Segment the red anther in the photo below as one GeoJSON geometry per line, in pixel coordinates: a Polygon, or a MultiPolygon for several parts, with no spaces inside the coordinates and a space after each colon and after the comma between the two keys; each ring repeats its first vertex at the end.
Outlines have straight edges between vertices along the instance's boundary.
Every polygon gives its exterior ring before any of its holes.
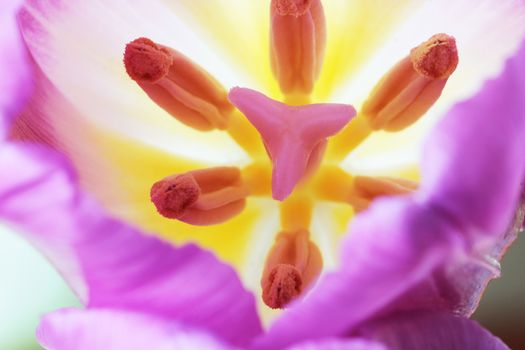
{"type": "Polygon", "coordinates": [[[133,80],[140,81],[155,82],[167,75],[171,66],[173,61],[169,50],[158,45],[149,39],[145,38],[139,38],[126,45],[124,56],[125,67],[128,74],[133,80]]]}
{"type": "Polygon", "coordinates": [[[295,16],[299,16],[304,15],[310,8],[313,0],[274,0],[271,5],[276,13],[282,16],[289,15],[295,16]]]}
{"type": "Polygon", "coordinates": [[[278,264],[272,268],[264,285],[263,288],[262,298],[266,305],[274,309],[278,309],[283,308],[290,302],[298,296],[299,296],[302,291],[302,285],[303,283],[300,272],[294,266],[286,264],[278,264]]]}
{"type": "Polygon", "coordinates": [[[171,219],[183,217],[186,212],[186,209],[194,204],[199,198],[201,191],[199,186],[192,175],[188,174],[181,174],[168,177],[154,184],[151,189],[150,194],[151,200],[155,205],[159,213],[164,216],[171,219]]]}
{"type": "Polygon", "coordinates": [[[436,34],[428,40],[417,47],[411,50],[410,55],[414,69],[420,74],[432,79],[447,79],[454,71],[458,64],[458,53],[455,40],[453,37],[445,34],[436,34]]]}

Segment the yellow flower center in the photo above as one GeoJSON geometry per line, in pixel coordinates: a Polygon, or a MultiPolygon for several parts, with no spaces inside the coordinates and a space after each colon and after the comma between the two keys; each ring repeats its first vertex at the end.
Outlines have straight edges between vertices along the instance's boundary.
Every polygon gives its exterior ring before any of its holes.
{"type": "MultiPolygon", "coordinates": [[[[383,177],[355,176],[342,169],[339,164],[354,149],[372,133],[379,130],[394,131],[402,130],[415,122],[437,101],[449,77],[457,66],[458,58],[454,38],[439,33],[417,47],[385,74],[372,91],[355,118],[340,133],[329,139],[323,138],[308,151],[304,170],[290,195],[279,196],[280,229],[266,259],[261,278],[261,290],[264,303],[273,308],[281,308],[312,286],[322,270],[322,257],[319,249],[311,236],[314,207],[321,202],[332,202],[340,206],[344,215],[343,222],[345,226],[353,213],[366,209],[375,198],[409,193],[417,188],[417,184],[406,179],[383,177]]],[[[272,200],[272,189],[275,197],[275,180],[272,187],[272,175],[276,177],[276,156],[244,115],[230,103],[226,90],[205,70],[177,51],[141,37],[126,45],[124,61],[128,73],[151,99],[176,119],[190,127],[201,131],[224,130],[251,156],[252,163],[242,167],[194,168],[182,173],[171,174],[152,185],[150,196],[159,213],[167,219],[178,220],[189,225],[208,226],[226,223],[240,215],[252,199],[272,200]]],[[[295,106],[307,105],[322,68],[326,37],[326,25],[321,1],[273,0],[271,6],[270,54],[272,70],[287,104],[295,106]]],[[[248,219],[237,223],[243,225],[254,220],[248,219]]]]}

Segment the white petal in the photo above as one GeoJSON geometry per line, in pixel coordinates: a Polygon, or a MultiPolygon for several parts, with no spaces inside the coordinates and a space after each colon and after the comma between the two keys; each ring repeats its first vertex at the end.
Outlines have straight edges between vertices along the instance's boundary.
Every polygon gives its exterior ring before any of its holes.
{"type": "Polygon", "coordinates": [[[359,107],[378,80],[400,59],[408,54],[409,50],[437,33],[446,33],[455,37],[457,41],[460,61],[457,69],[449,80],[441,98],[427,114],[418,123],[402,132],[396,133],[376,133],[353,153],[345,162],[345,167],[353,172],[368,173],[384,173],[394,168],[416,163],[420,155],[421,144],[427,131],[432,127],[439,117],[455,103],[472,95],[479,89],[484,81],[500,72],[506,59],[514,53],[525,33],[525,2],[514,0],[485,0],[481,1],[461,0],[450,2],[428,0],[415,4],[412,13],[398,29],[392,33],[386,44],[367,64],[365,68],[334,95],[332,100],[350,102],[359,107]]]}
{"type": "Polygon", "coordinates": [[[175,12],[159,1],[86,1],[75,0],[50,2],[28,1],[21,19],[24,37],[36,62],[59,91],[66,96],[82,115],[99,126],[176,154],[188,156],[194,159],[216,163],[220,158],[240,162],[246,159],[244,154],[224,132],[201,133],[188,128],[175,120],[153,103],[139,87],[126,74],[122,60],[125,44],[138,37],[145,36],[183,52],[205,68],[228,88],[244,82],[233,67],[228,65],[214,50],[179,19],[175,12]],[[200,145],[198,150],[187,145],[200,145]]]}

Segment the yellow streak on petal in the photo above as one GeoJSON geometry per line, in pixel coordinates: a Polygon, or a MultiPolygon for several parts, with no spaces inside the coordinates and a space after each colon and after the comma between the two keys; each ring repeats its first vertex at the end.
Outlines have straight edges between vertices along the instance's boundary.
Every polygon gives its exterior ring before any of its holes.
{"type": "MultiPolygon", "coordinates": [[[[168,240],[178,243],[190,241],[215,251],[219,257],[237,266],[243,263],[246,248],[255,222],[259,214],[256,206],[251,204],[249,200],[245,209],[240,215],[223,224],[205,227],[199,227],[190,225],[174,220],[167,219],[158,214],[149,197],[150,186],[156,181],[171,174],[207,167],[206,165],[193,162],[126,139],[120,138],[112,134],[93,132],[95,142],[96,152],[109,161],[110,166],[103,168],[98,168],[99,178],[96,182],[91,179],[86,171],[80,171],[81,180],[90,191],[100,200],[107,209],[118,217],[138,226],[147,232],[158,234],[168,240]]],[[[89,164],[79,164],[81,169],[89,166],[89,164]]]]}
{"type": "Polygon", "coordinates": [[[267,155],[264,146],[257,130],[239,110],[235,109],[231,114],[227,131],[234,141],[239,145],[247,152],[248,152],[253,159],[267,157],[267,155]]]}
{"type": "Polygon", "coordinates": [[[366,139],[363,143],[353,150],[347,158],[342,163],[343,168],[353,174],[379,176],[397,176],[406,169],[417,169],[417,165],[422,156],[422,144],[426,133],[421,131],[419,124],[397,133],[383,132],[374,132],[372,137],[366,139]]]}
{"type": "Polygon", "coordinates": [[[392,171],[392,176],[416,182],[420,182],[421,178],[420,170],[419,165],[413,164],[412,165],[408,165],[393,172],[392,171]]]}
{"type": "Polygon", "coordinates": [[[317,202],[311,232],[313,241],[318,245],[322,253],[326,268],[332,268],[336,266],[339,259],[341,245],[341,241],[348,232],[349,223],[354,216],[354,212],[351,206],[333,202],[317,202]]]}
{"type": "Polygon", "coordinates": [[[271,71],[269,49],[269,21],[270,1],[223,0],[211,1],[192,1],[166,1],[167,6],[171,8],[191,25],[191,29],[197,30],[198,34],[208,39],[210,46],[217,50],[221,55],[229,60],[251,80],[251,84],[257,85],[252,87],[263,91],[272,97],[277,98],[281,96],[280,91],[271,71]]]}
{"type": "Polygon", "coordinates": [[[349,222],[353,218],[354,214],[353,209],[349,206],[335,206],[331,212],[333,224],[333,232],[339,237],[344,236],[348,231],[349,222]]]}
{"type": "MultiPolygon", "coordinates": [[[[322,2],[325,8],[327,27],[327,50],[324,64],[320,78],[315,87],[314,96],[315,101],[325,101],[337,86],[346,81],[366,62],[378,47],[389,39],[389,33],[406,15],[413,0],[392,1],[376,0],[332,0],[322,2]]],[[[349,100],[353,96],[348,96],[349,100]]]]}
{"type": "Polygon", "coordinates": [[[329,140],[328,147],[326,155],[329,160],[339,162],[343,160],[351,151],[357,147],[370,136],[373,131],[367,117],[362,114],[358,114],[342,131],[329,140]]]}

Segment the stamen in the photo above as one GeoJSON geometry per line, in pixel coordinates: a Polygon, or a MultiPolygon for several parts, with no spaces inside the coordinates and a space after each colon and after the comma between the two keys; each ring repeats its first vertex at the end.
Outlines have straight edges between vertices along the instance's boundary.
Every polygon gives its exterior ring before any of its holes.
{"type": "Polygon", "coordinates": [[[324,143],[327,138],[335,134],[345,126],[356,113],[351,105],[333,104],[320,104],[292,107],[271,99],[253,90],[242,88],[235,88],[230,91],[229,98],[234,105],[241,110],[261,135],[273,164],[272,179],[273,199],[284,200],[293,190],[296,185],[306,174],[314,171],[313,167],[319,164],[324,143]]]}
{"type": "Polygon", "coordinates": [[[233,109],[227,98],[226,91],[213,77],[192,61],[180,53],[170,48],[157,44],[146,38],[139,38],[127,44],[124,56],[124,63],[128,74],[149,96],[156,103],[179,121],[193,128],[200,130],[225,129],[228,125],[229,116],[233,109]]]}
{"type": "Polygon", "coordinates": [[[315,244],[309,240],[309,232],[305,230],[282,232],[277,235],[275,243],[268,255],[266,261],[261,282],[263,293],[263,300],[270,308],[282,308],[307,290],[315,281],[321,272],[322,266],[322,259],[319,250],[315,244]]]}
{"type": "Polygon", "coordinates": [[[209,225],[221,223],[237,215],[244,209],[245,199],[249,194],[249,188],[242,182],[240,169],[232,167],[218,167],[208,169],[193,171],[187,173],[170,176],[153,184],[150,194],[151,199],[160,214],[167,218],[179,220],[194,225],[209,225]]]}
{"type": "Polygon", "coordinates": [[[376,86],[362,107],[361,113],[367,117],[373,130],[383,129],[389,131],[397,131],[405,128],[417,121],[437,100],[446,84],[448,78],[458,65],[458,56],[454,38],[445,34],[437,34],[419,46],[413,49],[410,54],[393,67],[376,86]]]}
{"type": "Polygon", "coordinates": [[[326,37],[326,27],[324,11],[320,0],[272,0],[270,14],[271,19],[270,42],[270,49],[272,70],[279,83],[282,92],[286,95],[295,95],[287,101],[297,100],[297,95],[309,95],[313,89],[314,84],[320,73],[324,56],[326,37]]]}
{"type": "Polygon", "coordinates": [[[379,197],[386,196],[404,195],[417,190],[418,184],[412,181],[404,179],[385,177],[378,177],[358,176],[354,178],[353,184],[353,188],[347,200],[354,208],[358,212],[366,209],[370,205],[372,201],[379,197]]]}

